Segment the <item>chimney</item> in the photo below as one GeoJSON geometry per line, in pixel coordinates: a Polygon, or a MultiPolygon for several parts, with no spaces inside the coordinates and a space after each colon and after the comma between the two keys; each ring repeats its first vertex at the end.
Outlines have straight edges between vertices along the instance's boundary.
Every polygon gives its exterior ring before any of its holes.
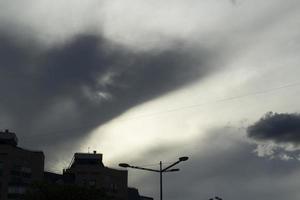
{"type": "Polygon", "coordinates": [[[92,152],[95,154],[98,152],[94,151],[92,152]]]}

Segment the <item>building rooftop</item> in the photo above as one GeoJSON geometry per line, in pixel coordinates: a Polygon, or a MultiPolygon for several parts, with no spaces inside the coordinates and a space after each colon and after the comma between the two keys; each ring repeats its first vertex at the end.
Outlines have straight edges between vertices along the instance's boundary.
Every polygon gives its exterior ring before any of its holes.
{"type": "Polygon", "coordinates": [[[4,131],[0,131],[0,144],[6,144],[14,146],[17,146],[18,144],[18,139],[15,133],[11,132],[7,129],[4,131]]]}
{"type": "Polygon", "coordinates": [[[72,167],[76,165],[94,165],[102,167],[104,167],[102,160],[102,154],[100,154],[95,151],[92,153],[75,153],[70,165],[70,167],[72,167]]]}

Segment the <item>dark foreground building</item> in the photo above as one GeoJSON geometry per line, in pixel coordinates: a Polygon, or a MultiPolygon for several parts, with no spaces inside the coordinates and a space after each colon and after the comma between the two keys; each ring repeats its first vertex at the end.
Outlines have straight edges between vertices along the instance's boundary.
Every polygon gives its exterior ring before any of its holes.
{"type": "Polygon", "coordinates": [[[138,189],[134,188],[128,188],[128,200],[153,200],[153,198],[151,197],[141,196],[138,191],[138,189]]]}
{"type": "Polygon", "coordinates": [[[44,169],[44,156],[43,152],[39,151],[32,151],[23,149],[17,146],[18,144],[18,140],[15,134],[6,130],[4,132],[0,131],[0,199],[2,200],[15,199],[13,200],[21,199],[29,186],[32,182],[39,181],[43,181],[44,169]]]}
{"type": "Polygon", "coordinates": [[[94,188],[99,189],[103,189],[107,194],[115,199],[124,200],[128,200],[127,185],[127,171],[123,170],[119,170],[105,167],[102,161],[102,154],[99,154],[94,151],[94,153],[75,153],[75,154],[69,168],[63,171],[63,179],[68,183],[75,184],[81,186],[94,188]]]}
{"type": "Polygon", "coordinates": [[[127,170],[119,170],[107,167],[103,165],[102,158],[103,155],[98,153],[95,151],[92,153],[75,153],[70,165],[67,169],[63,170],[63,174],[57,174],[49,172],[45,172],[44,176],[46,183],[64,185],[62,184],[70,185],[74,185],[88,188],[99,189],[105,192],[109,199],[124,200],[154,200],[150,197],[141,196],[136,188],[128,188],[127,180],[128,178],[128,174],[127,170]]]}
{"type": "Polygon", "coordinates": [[[92,153],[75,153],[69,168],[63,170],[63,174],[57,174],[44,171],[44,155],[42,151],[31,151],[18,147],[18,140],[15,134],[7,130],[3,131],[0,131],[0,200],[22,200],[25,194],[33,183],[42,183],[54,186],[59,188],[61,186],[79,186],[79,188],[86,188],[99,191],[103,191],[108,199],[123,200],[154,200],[151,198],[140,196],[137,189],[132,188],[128,188],[128,174],[127,170],[121,170],[105,167],[102,161],[102,154],[100,154],[95,151],[92,153]]]}

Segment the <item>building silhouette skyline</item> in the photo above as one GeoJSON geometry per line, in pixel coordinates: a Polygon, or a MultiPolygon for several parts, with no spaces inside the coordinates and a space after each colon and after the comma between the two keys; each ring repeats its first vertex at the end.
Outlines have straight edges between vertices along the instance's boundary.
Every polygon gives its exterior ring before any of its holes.
{"type": "Polygon", "coordinates": [[[15,133],[6,130],[0,132],[0,200],[22,200],[26,193],[33,183],[42,182],[54,185],[72,185],[90,189],[101,190],[110,198],[118,200],[153,200],[153,198],[140,195],[137,189],[128,187],[128,171],[111,168],[104,165],[102,161],[103,155],[94,151],[91,153],[75,153],[69,167],[65,169],[63,169],[61,174],[50,172],[44,170],[44,163],[45,157],[43,151],[34,151],[28,150],[18,147],[18,139],[15,133]]]}

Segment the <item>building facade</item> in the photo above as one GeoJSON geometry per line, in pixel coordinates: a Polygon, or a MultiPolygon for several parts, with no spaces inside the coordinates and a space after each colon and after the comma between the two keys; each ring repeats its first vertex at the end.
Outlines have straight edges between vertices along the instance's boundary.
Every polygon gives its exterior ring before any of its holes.
{"type": "Polygon", "coordinates": [[[18,140],[15,134],[6,130],[4,132],[0,131],[0,200],[6,200],[15,199],[13,200],[21,199],[26,191],[27,187],[32,183],[36,181],[42,181],[44,173],[44,156],[43,152],[39,151],[32,151],[23,149],[17,146],[18,144],[18,140]]]}
{"type": "Polygon", "coordinates": [[[75,153],[72,161],[69,167],[63,171],[63,176],[65,181],[71,183],[81,186],[94,188],[99,189],[103,189],[107,194],[115,199],[124,200],[128,200],[127,184],[128,174],[126,170],[119,170],[105,167],[102,161],[102,154],[99,154],[94,151],[94,153],[75,153]]]}

